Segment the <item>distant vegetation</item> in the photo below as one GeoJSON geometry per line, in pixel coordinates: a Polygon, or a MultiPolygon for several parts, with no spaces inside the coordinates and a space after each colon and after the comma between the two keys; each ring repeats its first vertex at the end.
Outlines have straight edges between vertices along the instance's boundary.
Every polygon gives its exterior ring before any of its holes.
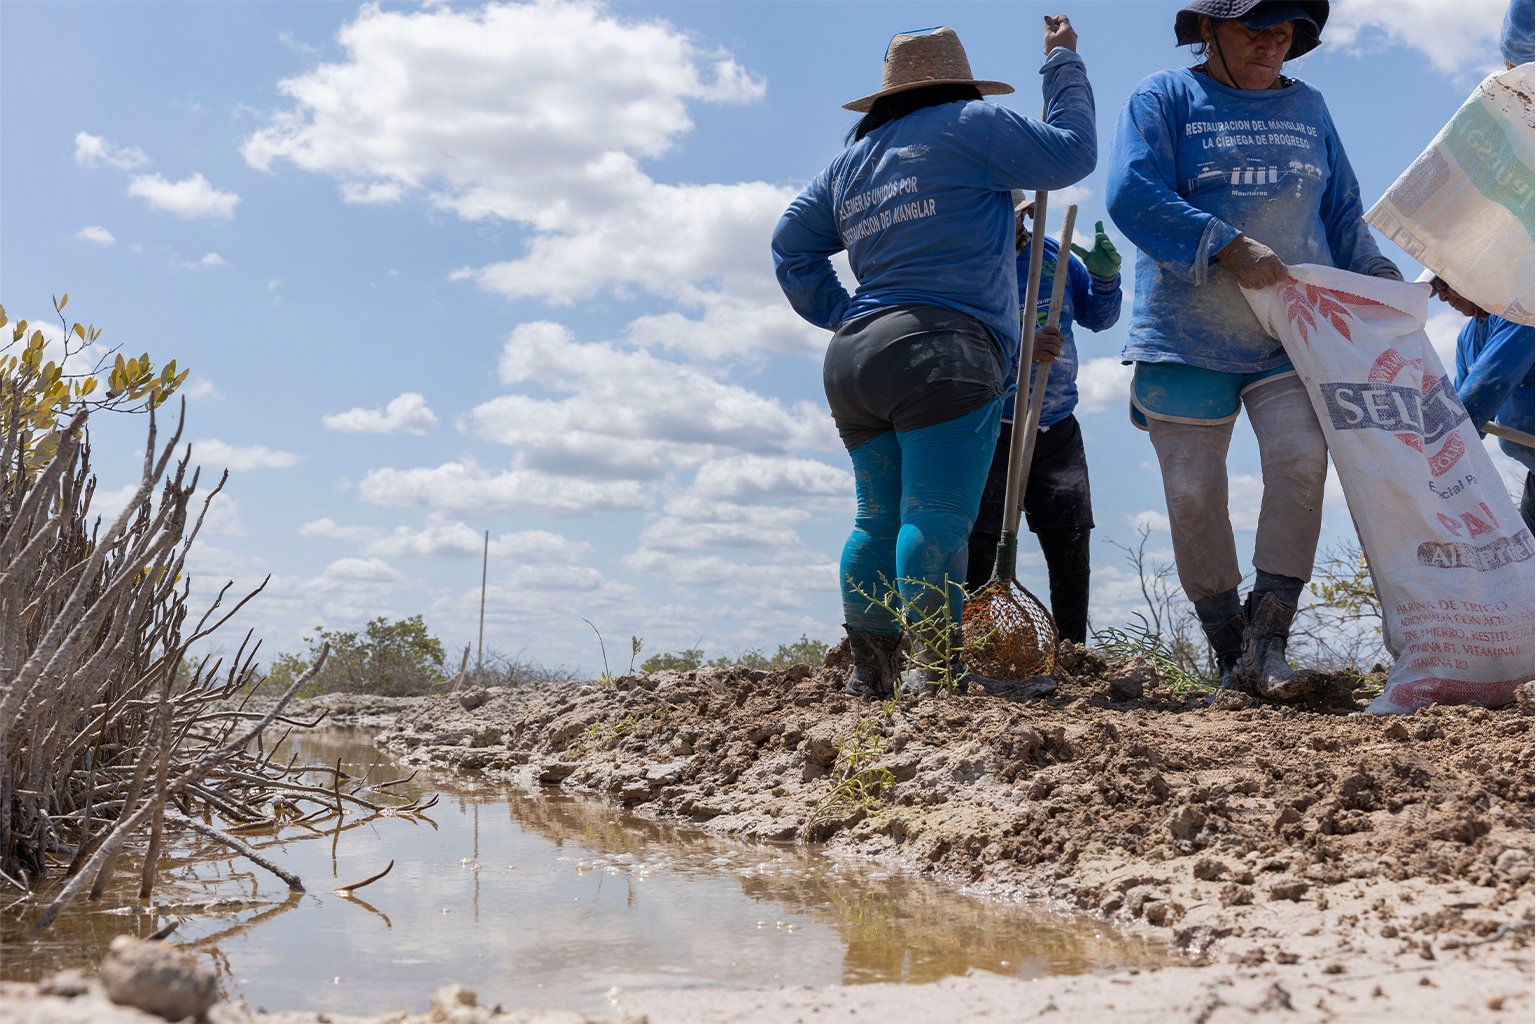
{"type": "Polygon", "coordinates": [[[810,639],[804,633],[798,640],[789,644],[781,644],[771,656],[758,649],[751,649],[734,657],[722,656],[706,661],[701,648],[692,648],[677,652],[657,653],[640,664],[640,671],[649,673],[666,670],[687,671],[703,667],[741,667],[760,670],[782,670],[798,663],[820,666],[828,650],[828,645],[822,641],[810,639]]]}
{"type": "Polygon", "coordinates": [[[426,694],[441,686],[447,675],[442,641],[429,633],[420,615],[392,622],[383,616],[369,621],[362,631],[317,629],[314,636],[304,638],[310,648],[302,654],[284,653],[275,657],[268,674],[269,691],[282,692],[312,663],[321,648],[329,643],[330,655],[320,671],[297,695],[307,697],[329,692],[366,693],[387,696],[409,696],[426,694]]]}
{"type": "MultiPolygon", "coordinates": [[[[301,698],[334,692],[411,696],[440,692],[455,685],[515,687],[552,685],[575,681],[579,675],[570,669],[546,666],[519,653],[512,656],[490,648],[477,660],[467,651],[455,666],[448,663],[442,641],[428,630],[421,615],[395,620],[377,616],[360,631],[317,628],[312,636],[306,636],[307,651],[280,653],[271,663],[267,680],[268,692],[282,692],[311,665],[322,646],[329,646],[329,655],[322,669],[297,693],[301,698]]],[[[638,667],[640,672],[738,666],[763,670],[780,670],[799,663],[821,665],[829,645],[803,635],[795,643],[780,644],[771,655],[758,649],[706,660],[701,647],[653,655],[638,667]]],[[[631,638],[632,655],[638,655],[643,640],[631,638]]]]}

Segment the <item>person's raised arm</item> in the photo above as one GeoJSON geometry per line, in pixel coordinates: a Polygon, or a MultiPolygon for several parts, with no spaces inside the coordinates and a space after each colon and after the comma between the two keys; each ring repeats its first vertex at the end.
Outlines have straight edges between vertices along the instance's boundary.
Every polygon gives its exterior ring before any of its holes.
{"type": "Polygon", "coordinates": [[[1045,100],[1045,121],[1039,121],[998,106],[988,153],[992,186],[1001,189],[1050,190],[1075,184],[1094,170],[1097,158],[1094,98],[1082,58],[1076,53],[1077,35],[1066,15],[1046,16],[1044,41],[1047,55],[1041,70],[1045,100]]]}

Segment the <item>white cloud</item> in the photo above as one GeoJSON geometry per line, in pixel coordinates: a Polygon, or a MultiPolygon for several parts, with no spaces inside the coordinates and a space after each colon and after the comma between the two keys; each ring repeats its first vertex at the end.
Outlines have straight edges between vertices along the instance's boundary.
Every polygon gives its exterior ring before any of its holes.
{"type": "MultiPolygon", "coordinates": [[[[820,356],[826,349],[829,333],[802,320],[777,291],[748,299],[737,293],[706,298],[701,316],[693,319],[676,310],[638,317],[626,327],[622,340],[647,349],[667,349],[695,359],[751,358],[776,352],[820,356]]],[[[771,272],[764,269],[763,280],[772,281],[771,272]]]]}
{"type": "Polygon", "coordinates": [[[1079,393],[1079,409],[1086,413],[1096,412],[1118,408],[1124,409],[1128,404],[1134,367],[1125,364],[1117,357],[1092,358],[1080,364],[1077,384],[1079,393]]]}
{"type": "Polygon", "coordinates": [[[494,513],[541,512],[575,515],[646,507],[650,501],[649,491],[634,481],[597,482],[577,480],[526,469],[512,469],[492,473],[468,458],[429,468],[403,469],[383,468],[370,471],[358,485],[359,496],[368,503],[383,506],[415,505],[464,512],[494,513]]]}
{"type": "Polygon", "coordinates": [[[697,464],[723,450],[778,455],[804,448],[834,448],[837,444],[826,410],[804,400],[791,406],[736,385],[722,382],[704,370],[607,343],[578,344],[567,327],[550,321],[520,324],[507,338],[498,371],[505,384],[536,384],[545,392],[572,393],[563,399],[511,394],[478,405],[467,417],[467,428],[477,436],[519,447],[521,464],[550,472],[646,480],[656,478],[673,467],[697,464]]]}
{"type": "Polygon", "coordinates": [[[1256,530],[1263,491],[1262,477],[1257,474],[1229,474],[1229,491],[1228,502],[1231,522],[1234,530],[1251,532],[1256,530]]]}
{"type": "Polygon", "coordinates": [[[75,137],[74,160],[84,166],[109,166],[123,170],[131,170],[148,164],[151,160],[144,151],[135,147],[123,147],[114,145],[103,138],[81,131],[75,137]]]}
{"type": "Polygon", "coordinates": [[[741,102],[759,99],[765,88],[724,55],[702,52],[687,35],[662,22],[627,21],[593,2],[540,2],[393,12],[366,5],[337,35],[346,61],[324,64],[279,84],[295,105],[245,141],[242,151],[250,165],[266,170],[279,159],[356,184],[391,183],[405,189],[434,188],[437,202],[475,216],[488,201],[534,221],[544,199],[565,197],[538,194],[549,170],[593,172],[606,154],[662,155],[692,124],[685,101],[741,102]]]}
{"type": "MultiPolygon", "coordinates": [[[[366,555],[381,557],[482,557],[486,550],[483,531],[441,512],[432,512],[421,530],[402,526],[389,531],[374,527],[340,525],[327,518],[305,524],[300,531],[303,536],[360,542],[366,555]]],[[[494,535],[490,540],[489,556],[499,561],[512,561],[524,565],[547,563],[570,565],[590,551],[591,545],[584,541],[573,541],[559,534],[540,529],[494,535]]]]}
{"type": "Polygon", "coordinates": [[[190,375],[178,393],[188,398],[216,400],[224,397],[211,380],[205,377],[198,376],[194,373],[190,375]]]}
{"type": "MultiPolygon", "coordinates": [[[[463,522],[433,512],[422,531],[398,526],[390,534],[370,540],[366,553],[389,557],[473,556],[477,559],[485,553],[485,534],[463,522]]],[[[518,533],[495,534],[490,541],[490,557],[501,562],[516,562],[526,565],[549,563],[569,565],[591,550],[591,545],[583,540],[571,540],[546,530],[525,530],[518,533]]]]}
{"type": "Polygon", "coordinates": [[[633,286],[672,300],[695,305],[720,298],[721,293],[769,295],[782,305],[773,276],[766,239],[796,190],[757,182],[678,187],[653,182],[632,166],[611,171],[611,179],[626,195],[614,208],[579,214],[558,225],[545,217],[548,227],[531,242],[525,257],[455,273],[456,278],[470,278],[485,289],[510,297],[541,297],[556,303],[569,303],[613,286],[633,286]]]}
{"type": "Polygon", "coordinates": [[[597,3],[543,0],[524,4],[494,3],[474,8],[444,5],[412,12],[365,7],[337,36],[346,59],[320,65],[279,85],[293,103],[243,142],[246,162],[265,171],[282,161],[337,179],[347,202],[391,204],[412,196],[468,220],[493,219],[518,221],[534,231],[523,257],[455,273],[499,294],[568,304],[607,288],[639,288],[702,310],[701,321],[637,325],[636,329],[692,352],[813,349],[815,336],[785,313],[771,275],[764,240],[795,190],[769,183],[674,185],[657,183],[641,169],[641,161],[663,156],[693,127],[689,103],[752,103],[765,95],[765,84],[722,52],[708,49],[665,22],[637,20],[597,3]]]}
{"type": "Polygon", "coordinates": [[[193,444],[193,456],[203,465],[210,468],[219,467],[226,468],[233,472],[261,469],[282,469],[291,467],[299,461],[299,455],[273,450],[261,445],[245,446],[231,445],[216,439],[207,439],[193,444]]]}
{"type": "Polygon", "coordinates": [[[283,31],[278,33],[277,38],[282,44],[295,52],[309,56],[317,55],[320,51],[318,47],[297,39],[291,32],[283,31]]]}
{"type": "Polygon", "coordinates": [[[1372,0],[1352,0],[1335,5],[1323,34],[1324,45],[1347,52],[1368,52],[1385,40],[1419,51],[1437,71],[1447,74],[1503,69],[1496,42],[1508,0],[1372,0]]]}
{"type": "MultiPolygon", "coordinates": [[[[213,497],[204,517],[202,536],[213,535],[232,537],[240,537],[246,535],[246,530],[242,522],[239,501],[222,492],[213,497]]],[[[201,509],[200,503],[196,508],[201,509]]]]}
{"type": "Polygon", "coordinates": [[[228,219],[233,218],[235,209],[241,197],[231,192],[222,192],[213,187],[200,172],[180,181],[170,182],[157,174],[135,176],[130,183],[129,194],[145,199],[154,208],[185,218],[210,217],[228,219]]]}
{"type": "Polygon", "coordinates": [[[188,269],[202,269],[229,266],[228,262],[218,253],[210,251],[198,260],[186,262],[182,265],[188,269]]]}
{"type": "Polygon", "coordinates": [[[406,392],[391,400],[383,409],[354,408],[342,413],[322,416],[322,422],[327,428],[345,433],[373,433],[380,434],[405,433],[421,435],[438,424],[438,418],[428,407],[424,396],[415,392],[406,392]]]}
{"type": "Polygon", "coordinates": [[[109,246],[115,243],[116,239],[108,229],[99,225],[92,225],[83,228],[75,234],[75,238],[92,242],[102,246],[109,246]]]}
{"type": "Polygon", "coordinates": [[[693,491],[701,498],[744,502],[781,501],[803,503],[809,498],[830,497],[851,501],[853,494],[853,476],[848,469],[813,460],[797,458],[774,458],[751,455],[739,455],[713,461],[701,467],[695,477],[693,491]]]}
{"type": "Polygon", "coordinates": [[[382,532],[379,528],[366,526],[344,526],[327,517],[305,523],[301,526],[299,532],[302,537],[350,541],[365,541],[377,538],[382,532]]]}
{"type": "Polygon", "coordinates": [[[1126,518],[1137,531],[1144,528],[1150,532],[1168,532],[1170,528],[1170,522],[1165,512],[1157,509],[1144,509],[1126,518]]]}
{"type": "Polygon", "coordinates": [[[343,558],[331,562],[322,573],[318,582],[350,583],[354,582],[371,583],[395,583],[403,580],[401,574],[381,559],[375,558],[343,558]]]}

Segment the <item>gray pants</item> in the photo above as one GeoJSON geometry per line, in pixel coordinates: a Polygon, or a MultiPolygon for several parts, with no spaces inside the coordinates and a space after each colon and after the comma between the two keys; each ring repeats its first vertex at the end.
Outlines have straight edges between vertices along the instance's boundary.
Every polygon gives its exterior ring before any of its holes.
{"type": "MultiPolygon", "coordinates": [[[[1253,560],[1256,570],[1309,581],[1319,536],[1327,463],[1326,442],[1303,385],[1297,377],[1289,376],[1257,385],[1243,395],[1242,402],[1259,444],[1263,486],[1253,560]]],[[[1195,601],[1236,589],[1242,580],[1228,506],[1227,456],[1234,424],[1190,424],[1148,417],[1149,432],[1161,467],[1178,576],[1188,599],[1195,601]]]]}

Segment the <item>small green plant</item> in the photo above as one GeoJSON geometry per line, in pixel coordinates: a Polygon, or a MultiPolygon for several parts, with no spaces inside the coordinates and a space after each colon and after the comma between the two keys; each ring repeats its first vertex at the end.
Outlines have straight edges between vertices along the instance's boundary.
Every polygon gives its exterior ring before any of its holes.
{"type": "Polygon", "coordinates": [[[876,721],[862,718],[855,726],[852,736],[835,741],[834,745],[838,752],[837,764],[841,766],[837,779],[827,797],[812,815],[812,820],[822,820],[832,809],[860,810],[867,816],[877,812],[882,796],[893,788],[896,780],[890,769],[873,764],[885,751],[884,739],[876,721]]]}
{"type": "Polygon", "coordinates": [[[1194,661],[1194,652],[1180,649],[1185,642],[1179,639],[1171,646],[1141,613],[1136,612],[1136,623],[1123,628],[1111,627],[1095,631],[1093,639],[1104,656],[1111,659],[1137,658],[1151,663],[1163,684],[1179,695],[1198,689],[1211,687],[1212,680],[1186,667],[1194,661]]]}
{"type": "Polygon", "coordinates": [[[593,630],[599,641],[604,668],[598,682],[601,689],[615,689],[616,681],[609,668],[606,656],[606,650],[602,635],[595,625],[588,619],[582,617],[582,621],[589,625],[593,630]]]}

